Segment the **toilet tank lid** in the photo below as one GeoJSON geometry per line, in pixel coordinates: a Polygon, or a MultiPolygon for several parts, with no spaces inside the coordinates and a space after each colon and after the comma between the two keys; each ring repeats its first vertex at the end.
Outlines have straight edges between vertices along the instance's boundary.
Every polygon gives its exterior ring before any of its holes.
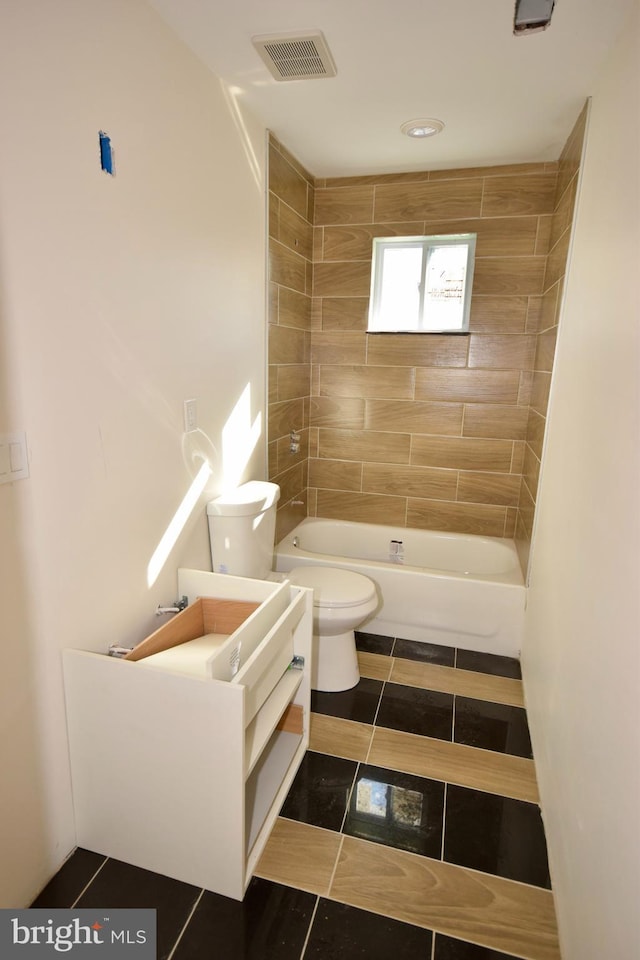
{"type": "Polygon", "coordinates": [[[212,516],[247,516],[260,514],[276,504],[280,496],[280,490],[279,485],[264,481],[249,481],[207,503],[207,515],[212,516]]]}

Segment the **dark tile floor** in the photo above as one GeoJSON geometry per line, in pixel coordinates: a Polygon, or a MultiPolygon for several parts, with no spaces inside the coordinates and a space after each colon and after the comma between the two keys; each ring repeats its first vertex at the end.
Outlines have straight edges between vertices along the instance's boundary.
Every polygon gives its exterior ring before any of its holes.
{"type": "Polygon", "coordinates": [[[358,633],[358,649],[368,652],[431,663],[516,679],[521,679],[520,665],[518,660],[511,658],[422,642],[386,637],[364,633],[358,633]]]}
{"type": "MultiPolygon", "coordinates": [[[[242,903],[78,848],[34,902],[33,907],[155,907],[158,913],[158,960],[330,960],[334,958],[382,960],[516,960],[503,953],[254,877],[242,903]]],[[[282,816],[541,887],[549,886],[544,834],[537,805],[309,751],[305,758],[282,809],[282,816]]],[[[523,756],[531,756],[525,715],[518,709],[364,679],[353,691],[337,694],[313,694],[313,711],[424,734],[523,756]]],[[[360,634],[360,649],[511,677],[519,676],[518,662],[463,651],[360,634]]]]}
{"type": "MultiPolygon", "coordinates": [[[[336,694],[313,692],[312,697],[312,711],[423,736],[427,736],[527,758],[533,757],[525,709],[501,704],[365,678],[351,690],[336,694]]],[[[404,640],[394,640],[360,633],[357,647],[363,651],[448,666],[517,679],[521,676],[519,662],[509,658],[404,640]]]]}

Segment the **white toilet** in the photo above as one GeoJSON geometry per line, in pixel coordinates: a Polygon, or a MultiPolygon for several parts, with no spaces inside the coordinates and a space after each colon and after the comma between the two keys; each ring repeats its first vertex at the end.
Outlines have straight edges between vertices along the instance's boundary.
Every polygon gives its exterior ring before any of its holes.
{"type": "MultiPolygon", "coordinates": [[[[354,631],[379,605],[375,585],[369,578],[351,571],[323,566],[298,566],[285,575],[292,583],[314,589],[314,658],[311,675],[311,688],[323,691],[338,691],[350,689],[357,684],[360,678],[357,660],[354,631]]],[[[277,484],[259,481],[250,481],[207,504],[213,571],[264,580],[272,576],[276,507],[280,494],[277,484]]]]}
{"type": "Polygon", "coordinates": [[[314,661],[312,665],[311,683],[312,689],[324,691],[339,691],[349,689],[356,685],[360,678],[356,651],[354,630],[379,606],[375,585],[368,577],[348,570],[323,566],[298,566],[284,575],[297,585],[314,588],[313,616],[314,620],[314,661]]]}

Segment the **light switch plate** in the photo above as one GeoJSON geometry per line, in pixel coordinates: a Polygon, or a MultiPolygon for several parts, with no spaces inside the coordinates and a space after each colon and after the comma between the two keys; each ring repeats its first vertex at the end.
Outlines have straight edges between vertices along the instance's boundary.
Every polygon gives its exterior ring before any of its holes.
{"type": "Polygon", "coordinates": [[[26,434],[22,432],[13,433],[0,435],[0,484],[11,482],[29,477],[29,469],[26,439],[26,434]]]}
{"type": "Polygon", "coordinates": [[[184,428],[185,432],[190,432],[197,429],[197,403],[196,399],[184,400],[184,428]]]}

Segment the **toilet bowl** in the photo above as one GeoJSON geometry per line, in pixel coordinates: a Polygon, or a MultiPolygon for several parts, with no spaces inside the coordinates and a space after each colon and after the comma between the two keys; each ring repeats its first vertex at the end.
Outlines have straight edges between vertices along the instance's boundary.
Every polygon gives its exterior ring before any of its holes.
{"type": "MultiPolygon", "coordinates": [[[[362,575],[339,568],[300,566],[289,572],[286,577],[294,583],[314,590],[314,648],[311,685],[314,690],[337,691],[349,689],[358,683],[359,679],[354,630],[379,606],[374,582],[362,575]]],[[[275,516],[280,490],[277,484],[260,481],[250,481],[208,503],[207,508],[213,571],[264,580],[271,576],[275,535],[275,516]]]]}
{"type": "Polygon", "coordinates": [[[338,568],[306,566],[299,566],[288,572],[285,577],[297,585],[312,588],[314,592],[313,612],[314,634],[313,657],[311,676],[311,686],[314,690],[332,692],[347,690],[355,686],[360,678],[355,641],[355,628],[374,612],[378,605],[378,599],[374,583],[369,578],[357,573],[338,568]]]}

